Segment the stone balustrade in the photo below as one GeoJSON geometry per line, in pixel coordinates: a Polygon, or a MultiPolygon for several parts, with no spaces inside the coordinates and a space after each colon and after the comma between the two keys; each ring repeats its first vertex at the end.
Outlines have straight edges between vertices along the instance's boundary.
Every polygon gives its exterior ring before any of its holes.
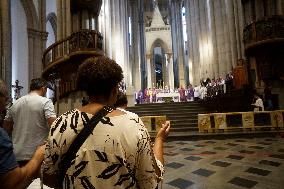
{"type": "Polygon", "coordinates": [[[166,119],[166,116],[144,116],[140,117],[140,118],[144,124],[151,136],[154,136],[159,129],[161,128],[163,123],[165,123],[166,119]]]}
{"type": "Polygon", "coordinates": [[[261,128],[274,128],[274,129],[278,128],[284,129],[284,110],[277,110],[275,111],[271,111],[249,112],[238,112],[218,113],[202,114],[198,114],[198,124],[199,132],[216,132],[223,131],[228,132],[226,131],[240,130],[244,130],[248,129],[253,130],[261,128]]]}
{"type": "Polygon", "coordinates": [[[261,20],[255,21],[246,26],[243,33],[243,37],[245,45],[246,50],[247,49],[254,46],[259,44],[260,42],[262,43],[269,42],[273,42],[276,40],[284,40],[284,17],[282,16],[273,16],[275,17],[265,18],[261,20]]]}

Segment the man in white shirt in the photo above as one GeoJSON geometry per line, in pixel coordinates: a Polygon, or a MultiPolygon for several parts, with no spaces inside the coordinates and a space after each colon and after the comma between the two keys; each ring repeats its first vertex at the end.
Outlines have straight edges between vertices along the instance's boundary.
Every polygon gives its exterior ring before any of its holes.
{"type": "Polygon", "coordinates": [[[56,115],[54,110],[54,106],[51,100],[45,97],[47,89],[47,82],[40,78],[31,80],[30,88],[30,92],[26,95],[20,98],[14,102],[12,106],[8,110],[5,119],[3,127],[12,138],[14,148],[14,152],[17,160],[20,166],[24,166],[32,157],[38,145],[42,145],[47,138],[49,131],[49,127],[56,118],[56,115]]]}
{"type": "Polygon", "coordinates": [[[258,95],[254,95],[254,97],[255,103],[251,104],[254,106],[254,110],[255,112],[258,111],[264,111],[264,108],[263,101],[258,95]]]}

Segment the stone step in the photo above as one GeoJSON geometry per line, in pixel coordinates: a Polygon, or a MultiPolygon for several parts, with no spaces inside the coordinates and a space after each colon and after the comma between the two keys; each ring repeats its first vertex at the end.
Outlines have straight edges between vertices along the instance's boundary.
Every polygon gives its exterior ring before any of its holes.
{"type": "Polygon", "coordinates": [[[168,119],[172,122],[171,123],[175,124],[182,123],[193,123],[197,124],[198,123],[198,119],[177,119],[179,120],[175,119],[176,120],[168,119]]]}
{"type": "Polygon", "coordinates": [[[198,128],[196,127],[171,127],[170,132],[183,132],[194,131],[198,131],[198,128]]]}
{"type": "Polygon", "coordinates": [[[155,109],[127,109],[128,111],[135,112],[169,112],[178,111],[180,113],[190,112],[201,113],[206,113],[207,111],[203,109],[197,109],[191,110],[189,109],[175,108],[168,109],[162,108],[157,109],[159,108],[155,109]]]}
{"type": "Polygon", "coordinates": [[[142,104],[136,105],[133,107],[126,108],[128,109],[126,110],[136,113],[140,116],[166,116],[168,120],[172,121],[171,122],[171,133],[179,133],[198,132],[198,114],[201,113],[207,113],[208,111],[204,108],[197,102],[181,102],[179,103],[166,103],[146,104],[142,104]]]}
{"type": "Polygon", "coordinates": [[[167,116],[167,118],[171,119],[182,118],[180,119],[187,118],[197,118],[198,116],[198,114],[196,113],[190,113],[180,114],[177,112],[166,113],[160,112],[153,112],[149,113],[136,113],[140,116],[167,116]]]}
{"type": "Polygon", "coordinates": [[[183,127],[181,128],[189,127],[193,127],[198,128],[198,124],[196,123],[191,123],[187,122],[189,123],[171,123],[171,127],[176,127],[174,128],[179,127],[183,127]]]}
{"type": "Polygon", "coordinates": [[[190,105],[194,105],[192,106],[197,105],[197,106],[201,105],[197,102],[191,101],[193,102],[178,102],[162,103],[149,103],[139,104],[135,104],[135,106],[158,106],[162,105],[163,107],[163,105],[172,106],[179,106],[190,105]]]}

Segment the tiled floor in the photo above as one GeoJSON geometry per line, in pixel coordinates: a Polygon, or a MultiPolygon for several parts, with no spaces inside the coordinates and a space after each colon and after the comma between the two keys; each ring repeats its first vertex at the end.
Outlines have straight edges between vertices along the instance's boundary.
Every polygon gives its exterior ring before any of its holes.
{"type": "Polygon", "coordinates": [[[162,186],[163,189],[238,189],[244,189],[248,188],[259,189],[280,189],[284,188],[284,181],[283,177],[284,167],[284,138],[255,138],[245,139],[241,139],[211,140],[189,141],[174,141],[166,144],[165,153],[165,161],[166,172],[162,186]],[[174,146],[174,148],[167,148],[167,146],[174,146]]]}
{"type": "MultiPolygon", "coordinates": [[[[244,189],[248,188],[257,189],[282,189],[284,185],[283,173],[284,173],[284,138],[251,138],[249,139],[237,139],[215,140],[185,141],[178,141],[168,142],[165,146],[165,167],[166,171],[162,185],[162,189],[244,189]]],[[[37,179],[28,189],[39,189],[39,181],[37,179]]]]}

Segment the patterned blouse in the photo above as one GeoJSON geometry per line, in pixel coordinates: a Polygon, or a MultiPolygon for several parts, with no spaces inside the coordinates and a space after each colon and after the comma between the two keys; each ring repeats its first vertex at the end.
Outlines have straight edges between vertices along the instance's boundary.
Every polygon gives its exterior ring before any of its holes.
{"type": "MultiPolygon", "coordinates": [[[[104,117],[95,128],[93,132],[82,145],[76,155],[75,161],[67,171],[62,188],[90,189],[99,188],[136,188],[147,189],[156,188],[158,183],[157,180],[162,179],[162,175],[164,171],[163,165],[155,158],[151,147],[149,134],[140,118],[135,114],[126,114],[110,117],[104,117]],[[156,174],[154,167],[159,167],[161,175],[156,174]]],[[[45,153],[44,166],[44,172],[49,175],[58,174],[58,164],[61,158],[67,151],[72,142],[78,134],[91,118],[93,114],[89,114],[76,109],[67,112],[56,119],[56,121],[52,124],[45,153]]]]}

